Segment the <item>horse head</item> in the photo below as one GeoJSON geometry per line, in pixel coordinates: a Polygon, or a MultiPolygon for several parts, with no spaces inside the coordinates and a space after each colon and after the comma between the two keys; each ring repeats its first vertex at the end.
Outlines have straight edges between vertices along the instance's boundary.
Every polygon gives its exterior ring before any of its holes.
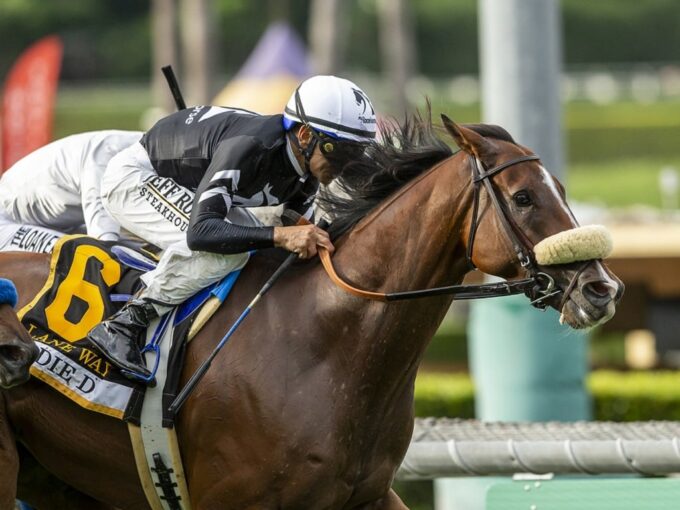
{"type": "Polygon", "coordinates": [[[602,226],[580,227],[566,202],[564,189],[557,179],[544,168],[539,158],[528,149],[516,143],[508,133],[498,126],[486,125],[460,126],[442,114],[444,126],[468,156],[473,185],[473,206],[467,222],[465,236],[468,262],[486,273],[510,279],[528,276],[535,282],[526,292],[534,305],[540,307],[551,306],[561,313],[561,321],[576,329],[596,326],[611,318],[624,289],[623,283],[601,262],[611,251],[611,240],[607,231],[602,226]]]}
{"type": "Polygon", "coordinates": [[[29,379],[29,367],[38,357],[39,349],[20,322],[14,310],[18,299],[16,288],[10,280],[0,278],[0,387],[7,388],[18,385],[29,379]]]}

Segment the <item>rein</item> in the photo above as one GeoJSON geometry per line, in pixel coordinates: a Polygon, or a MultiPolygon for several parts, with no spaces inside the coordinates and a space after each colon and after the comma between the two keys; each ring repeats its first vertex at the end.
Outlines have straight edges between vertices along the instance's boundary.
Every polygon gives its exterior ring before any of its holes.
{"type": "MultiPolygon", "coordinates": [[[[526,248],[527,242],[522,242],[518,236],[521,231],[514,221],[506,213],[497,194],[490,181],[491,177],[510,167],[523,162],[539,160],[537,154],[520,157],[485,170],[481,161],[477,158],[471,156],[472,182],[474,186],[473,217],[466,253],[466,257],[471,268],[476,268],[471,258],[478,222],[480,189],[483,184],[491,200],[522,267],[529,272],[530,277],[520,280],[477,285],[455,285],[419,290],[384,293],[365,290],[353,286],[338,276],[333,266],[330,255],[326,249],[320,247],[319,254],[323,266],[332,281],[343,290],[357,297],[385,302],[443,295],[452,295],[455,300],[478,299],[525,294],[532,300],[531,305],[544,310],[548,299],[562,292],[556,285],[552,277],[545,273],[539,271],[530,251],[526,248]]],[[[575,277],[568,288],[574,288],[575,277]]]]}
{"type": "Polygon", "coordinates": [[[320,247],[319,254],[322,264],[329,277],[338,287],[355,296],[362,298],[385,302],[452,294],[454,299],[461,300],[486,298],[513,295],[529,292],[535,284],[535,278],[530,278],[509,282],[502,282],[478,285],[455,285],[410,291],[383,293],[364,290],[353,286],[342,279],[335,270],[328,249],[320,247]]]}

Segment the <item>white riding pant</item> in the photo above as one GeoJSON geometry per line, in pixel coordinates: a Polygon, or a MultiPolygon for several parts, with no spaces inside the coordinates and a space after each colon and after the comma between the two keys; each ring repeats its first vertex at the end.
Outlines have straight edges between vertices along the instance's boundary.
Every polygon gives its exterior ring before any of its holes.
{"type": "MultiPolygon", "coordinates": [[[[158,176],[149,159],[147,152],[140,143],[135,143],[112,158],[103,174],[101,186],[102,201],[109,214],[124,228],[146,241],[156,245],[164,250],[157,268],[141,276],[146,286],[140,297],[168,305],[180,304],[197,292],[222,278],[232,271],[243,267],[249,258],[247,254],[226,255],[190,250],[185,241],[195,192],[178,184],[172,179],[158,176]]],[[[251,211],[241,208],[232,208],[228,213],[229,222],[245,226],[261,226],[262,224],[251,211]]]]}
{"type": "Polygon", "coordinates": [[[20,251],[40,253],[50,253],[58,239],[67,234],[41,226],[21,223],[17,222],[4,212],[0,210],[0,252],[11,251],[20,251]]]}

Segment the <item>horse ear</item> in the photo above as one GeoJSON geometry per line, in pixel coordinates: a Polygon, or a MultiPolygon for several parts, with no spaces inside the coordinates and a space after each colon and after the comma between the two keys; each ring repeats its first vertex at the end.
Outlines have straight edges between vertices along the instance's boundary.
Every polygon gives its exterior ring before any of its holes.
{"type": "Polygon", "coordinates": [[[484,156],[492,152],[492,146],[484,137],[472,130],[456,123],[444,114],[440,114],[444,126],[454,139],[459,148],[465,152],[480,159],[484,159],[484,156]]]}

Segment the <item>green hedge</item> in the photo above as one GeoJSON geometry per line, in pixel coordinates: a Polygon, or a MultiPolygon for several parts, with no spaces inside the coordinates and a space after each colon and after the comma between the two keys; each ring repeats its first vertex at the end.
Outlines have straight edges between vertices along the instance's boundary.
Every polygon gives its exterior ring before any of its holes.
{"type": "MultiPolygon", "coordinates": [[[[593,398],[594,412],[594,420],[605,421],[680,420],[680,372],[630,372],[596,371],[590,374],[587,384],[593,398]]],[[[417,416],[474,418],[474,386],[469,377],[463,374],[438,374],[424,373],[419,376],[416,383],[415,408],[417,416]]]]}

